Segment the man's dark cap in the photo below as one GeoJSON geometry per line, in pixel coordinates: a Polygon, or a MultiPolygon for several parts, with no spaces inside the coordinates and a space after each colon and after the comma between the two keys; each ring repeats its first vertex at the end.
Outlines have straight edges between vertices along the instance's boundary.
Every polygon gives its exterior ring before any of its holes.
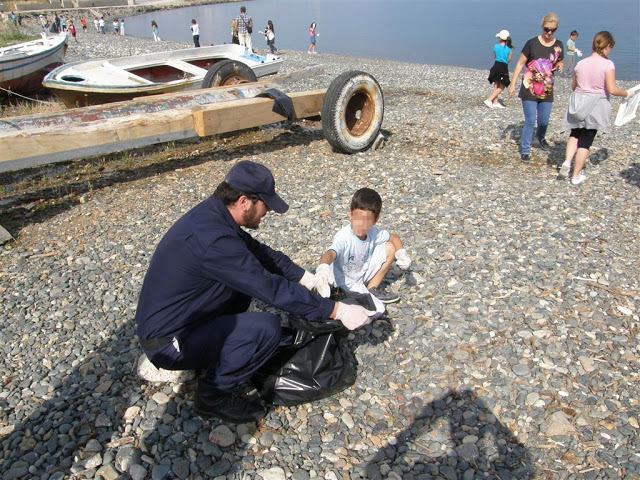
{"type": "Polygon", "coordinates": [[[232,167],[226,175],[225,182],[235,189],[248,194],[257,194],[264,203],[272,210],[280,214],[284,213],[288,210],[289,206],[275,191],[275,181],[271,171],[261,164],[249,161],[241,161],[232,167]]]}

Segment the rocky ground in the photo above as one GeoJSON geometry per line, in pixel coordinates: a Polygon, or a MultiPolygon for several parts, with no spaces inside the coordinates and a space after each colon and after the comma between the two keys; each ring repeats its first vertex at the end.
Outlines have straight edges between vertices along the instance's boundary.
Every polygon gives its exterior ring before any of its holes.
{"type": "MultiPolygon", "coordinates": [[[[9,217],[15,240],[0,249],[1,311],[0,471],[3,479],[121,478],[392,479],[587,479],[640,477],[640,352],[639,133],[637,121],[596,138],[584,185],[574,186],[556,179],[556,165],[562,161],[567,136],[558,132],[568,99],[569,80],[560,79],[548,137],[553,148],[548,153],[534,148],[530,165],[519,163],[518,146],[523,119],[519,101],[504,99],[507,109],[491,110],[481,103],[490,90],[484,71],[284,51],[286,71],[318,62],[326,66],[326,74],[290,87],[294,91],[326,87],[338,73],[357,68],[377,77],[385,93],[384,147],[352,156],[335,153],[324,139],[318,122],[286,123],[208,140],[157,148],[165,155],[149,167],[146,151],[0,176],[5,194],[0,205],[0,223],[9,217]],[[292,207],[284,216],[269,214],[255,236],[312,270],[345,218],[350,195],[363,185],[377,189],[385,201],[380,224],[401,237],[414,261],[410,274],[393,268],[389,282],[403,297],[383,318],[349,336],[359,364],[356,385],[330,398],[293,408],[274,407],[260,425],[229,425],[193,412],[193,385],[145,384],[135,374],[135,364],[140,354],[133,322],[139,288],[155,246],[173,221],[211,193],[233,163],[246,159],[262,162],[274,172],[279,190],[292,207]],[[69,185],[46,188],[62,177],[69,185]],[[97,170],[87,181],[83,168],[97,170]]],[[[88,34],[70,45],[68,60],[178,48],[179,44],[88,34]]]]}

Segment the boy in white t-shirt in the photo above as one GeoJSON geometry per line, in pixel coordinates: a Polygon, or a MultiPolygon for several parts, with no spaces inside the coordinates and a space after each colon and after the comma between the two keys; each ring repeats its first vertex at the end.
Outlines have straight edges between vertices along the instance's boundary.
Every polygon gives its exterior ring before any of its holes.
{"type": "Polygon", "coordinates": [[[362,188],[353,195],[348,214],[350,224],[343,227],[335,236],[332,244],[320,259],[320,263],[316,270],[316,288],[319,294],[327,298],[330,294],[330,287],[334,285],[348,292],[367,293],[371,294],[376,308],[376,317],[382,315],[385,311],[384,303],[398,302],[399,294],[379,289],[381,282],[395,260],[400,268],[407,270],[412,262],[399,237],[375,225],[379,218],[382,206],[382,199],[378,193],[368,188],[362,188]]]}

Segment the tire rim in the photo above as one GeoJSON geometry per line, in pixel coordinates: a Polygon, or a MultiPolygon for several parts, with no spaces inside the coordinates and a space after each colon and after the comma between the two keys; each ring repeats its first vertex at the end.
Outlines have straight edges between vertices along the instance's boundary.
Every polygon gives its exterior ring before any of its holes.
{"type": "Polygon", "coordinates": [[[355,137],[359,137],[363,135],[368,131],[375,119],[376,108],[375,103],[371,95],[365,90],[361,90],[354,93],[349,99],[344,112],[346,128],[349,134],[355,137]]]}
{"type": "Polygon", "coordinates": [[[229,86],[247,83],[250,83],[246,78],[241,75],[237,75],[233,74],[235,75],[230,75],[226,77],[221,81],[220,86],[229,86]]]}

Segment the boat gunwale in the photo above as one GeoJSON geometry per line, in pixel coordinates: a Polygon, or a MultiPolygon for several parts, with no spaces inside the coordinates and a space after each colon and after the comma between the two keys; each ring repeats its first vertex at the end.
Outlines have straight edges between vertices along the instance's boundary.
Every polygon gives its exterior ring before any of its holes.
{"type": "Polygon", "coordinates": [[[64,38],[60,37],[60,43],[55,43],[49,47],[39,52],[30,55],[14,56],[14,58],[5,58],[4,55],[0,57],[0,73],[6,72],[29,65],[47,58],[48,57],[58,53],[60,49],[64,48],[68,40],[66,34],[64,38]],[[20,60],[29,60],[27,63],[20,60]],[[10,65],[14,63],[17,65],[10,65]]]}
{"type": "Polygon", "coordinates": [[[230,55],[223,52],[207,55],[205,50],[200,56],[198,51],[191,52],[196,55],[181,57],[176,52],[199,50],[203,49],[190,48],[164,52],[156,52],[135,57],[138,61],[142,57],[147,56],[160,55],[164,53],[171,53],[170,58],[150,64],[138,62],[129,69],[167,66],[193,76],[189,78],[175,80],[168,82],[152,82],[138,85],[88,83],[89,78],[80,71],[70,72],[71,75],[75,74],[86,79],[79,82],[72,82],[58,78],[66,70],[71,70],[76,66],[83,64],[92,65],[98,65],[103,69],[106,63],[110,69],[116,69],[131,75],[138,76],[130,70],[111,62],[118,59],[120,64],[133,57],[119,57],[107,59],[99,59],[87,61],[78,61],[61,65],[48,74],[43,81],[43,85],[48,88],[57,88],[62,90],[93,91],[104,93],[108,91],[119,92],[129,92],[141,89],[146,92],[154,89],[154,87],[161,88],[172,87],[176,85],[184,85],[188,87],[190,83],[195,83],[202,80],[208,71],[204,68],[202,76],[196,75],[169,63],[177,60],[186,63],[190,61],[218,58],[239,61],[245,64],[251,69],[267,66],[280,65],[284,60],[280,57],[276,57],[270,62],[259,62],[243,56],[230,55]]]}

